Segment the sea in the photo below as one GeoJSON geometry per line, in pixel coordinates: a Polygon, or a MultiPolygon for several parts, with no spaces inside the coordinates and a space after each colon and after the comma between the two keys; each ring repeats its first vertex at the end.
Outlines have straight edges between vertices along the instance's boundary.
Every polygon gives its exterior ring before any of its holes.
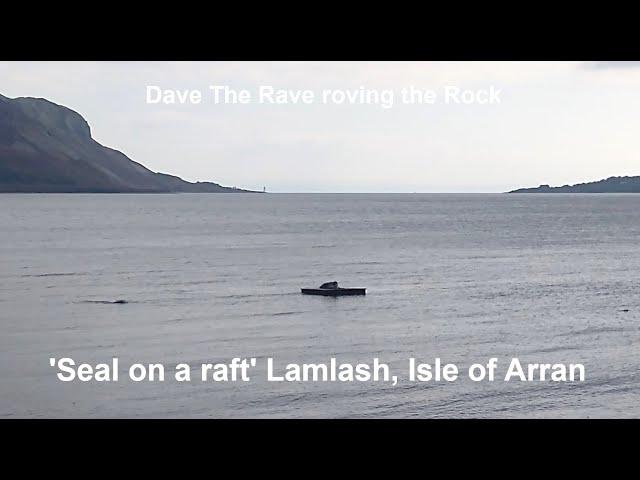
{"type": "Polygon", "coordinates": [[[618,418],[640,415],[640,194],[237,194],[2,194],[0,203],[0,418],[618,418]],[[279,376],[291,364],[372,364],[375,358],[387,365],[398,381],[268,381],[266,363],[270,357],[279,376]],[[503,379],[513,357],[525,364],[584,365],[584,381],[503,379]],[[58,359],[70,358],[86,372],[115,358],[119,360],[119,381],[59,380],[58,359]],[[201,364],[228,364],[235,358],[256,358],[249,381],[201,381],[201,364]],[[420,364],[455,364],[460,374],[456,380],[409,381],[409,363],[412,358],[420,364]],[[367,289],[367,295],[334,298],[302,295],[300,289],[330,281],[367,289]],[[126,372],[133,364],[164,366],[165,381],[132,380],[126,372]],[[492,357],[497,361],[494,380],[471,380],[466,373],[473,364],[487,365],[492,357]],[[190,381],[176,381],[177,364],[187,364],[193,373],[190,381]]]}

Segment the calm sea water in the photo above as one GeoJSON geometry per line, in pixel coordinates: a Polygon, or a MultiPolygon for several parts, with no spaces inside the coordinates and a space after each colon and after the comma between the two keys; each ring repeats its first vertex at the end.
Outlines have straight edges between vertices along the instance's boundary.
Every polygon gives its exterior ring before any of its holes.
{"type": "Polygon", "coordinates": [[[0,221],[0,417],[640,417],[640,195],[334,195],[244,194],[158,195],[75,195],[1,195],[0,221]],[[59,382],[48,358],[65,356],[95,364],[118,356],[122,366],[133,362],[198,365],[204,362],[227,362],[234,356],[273,357],[281,367],[290,362],[371,362],[374,356],[389,364],[400,379],[399,383],[273,383],[264,381],[264,367],[247,383],[177,383],[169,377],[163,383],[131,382],[122,377],[118,383],[59,382]],[[432,363],[435,357],[464,366],[496,356],[502,363],[515,356],[526,362],[585,364],[585,383],[472,382],[463,378],[453,383],[410,383],[406,374],[409,357],[432,363]],[[366,297],[325,298],[300,295],[299,289],[332,280],[368,290],[366,297]],[[95,302],[126,299],[124,306],[95,302]]]}

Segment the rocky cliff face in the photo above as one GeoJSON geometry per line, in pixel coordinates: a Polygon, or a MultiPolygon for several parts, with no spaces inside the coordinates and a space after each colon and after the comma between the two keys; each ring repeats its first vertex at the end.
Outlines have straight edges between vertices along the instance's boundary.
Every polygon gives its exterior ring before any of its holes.
{"type": "Polygon", "coordinates": [[[208,182],[189,183],[175,176],[153,172],[142,165],[133,161],[121,152],[101,145],[92,138],[90,127],[81,115],[67,108],[39,98],[21,98],[11,99],[0,95],[0,192],[147,192],[151,193],[174,192],[234,192],[243,191],[208,182]]]}

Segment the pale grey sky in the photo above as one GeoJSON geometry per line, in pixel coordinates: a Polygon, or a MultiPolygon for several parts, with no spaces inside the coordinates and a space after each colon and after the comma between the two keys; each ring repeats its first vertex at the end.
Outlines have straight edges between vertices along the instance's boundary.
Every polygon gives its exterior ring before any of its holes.
{"type": "Polygon", "coordinates": [[[189,180],[208,180],[231,186],[261,189],[265,184],[269,191],[366,192],[494,192],[547,183],[554,185],[594,180],[614,175],[639,175],[640,71],[639,63],[517,62],[64,62],[0,62],[0,94],[10,97],[25,96],[43,97],[78,111],[90,123],[95,140],[119,150],[153,170],[175,174],[189,180]],[[470,89],[493,87],[500,89],[500,105],[399,105],[397,97],[393,108],[384,109],[376,105],[215,105],[209,98],[208,85],[223,85],[255,91],[261,85],[297,89],[392,89],[397,95],[401,88],[412,86],[441,93],[447,84],[470,89]],[[166,89],[200,89],[206,96],[200,105],[147,105],[146,85],[157,85],[166,89]]]}

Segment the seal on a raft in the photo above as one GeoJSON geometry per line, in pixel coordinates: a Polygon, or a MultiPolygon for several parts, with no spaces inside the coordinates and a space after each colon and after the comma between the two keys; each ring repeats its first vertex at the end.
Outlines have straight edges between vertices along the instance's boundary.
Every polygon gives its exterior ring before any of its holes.
{"type": "Polygon", "coordinates": [[[323,283],[319,288],[309,289],[305,288],[301,289],[301,294],[311,295],[330,296],[334,297],[339,296],[366,295],[366,288],[340,288],[337,281],[323,283]]]}

